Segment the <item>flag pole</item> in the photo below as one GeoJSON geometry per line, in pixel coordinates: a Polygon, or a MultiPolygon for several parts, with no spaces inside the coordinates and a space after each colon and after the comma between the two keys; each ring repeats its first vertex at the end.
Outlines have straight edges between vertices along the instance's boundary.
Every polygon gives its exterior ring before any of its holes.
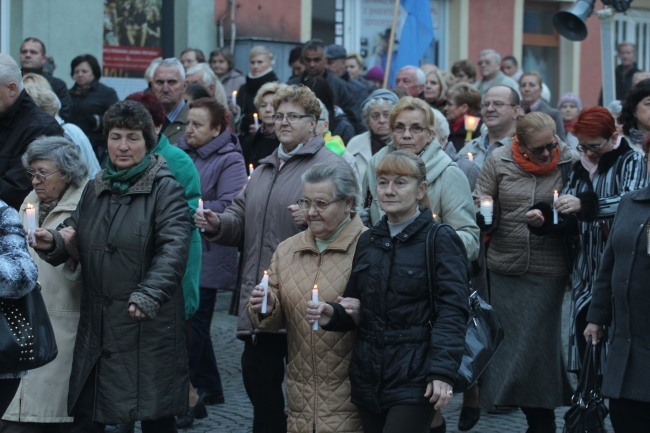
{"type": "Polygon", "coordinates": [[[387,60],[385,73],[383,83],[383,89],[387,88],[387,84],[390,73],[391,64],[393,52],[394,41],[397,22],[399,10],[399,6],[400,0],[395,0],[394,12],[392,24],[388,46],[387,60]]]}

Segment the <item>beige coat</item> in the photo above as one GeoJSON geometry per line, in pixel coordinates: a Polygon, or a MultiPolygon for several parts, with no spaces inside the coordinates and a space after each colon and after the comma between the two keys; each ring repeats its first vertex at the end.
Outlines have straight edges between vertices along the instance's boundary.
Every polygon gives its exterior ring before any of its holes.
{"type": "Polygon", "coordinates": [[[275,331],[286,328],[288,341],[287,394],[289,412],[288,421],[288,432],[293,433],[311,432],[320,433],[362,432],[356,406],[350,402],[350,383],[348,377],[348,368],[355,337],[355,332],[338,333],[319,330],[314,332],[305,317],[307,301],[311,299],[311,290],[314,284],[318,285],[320,301],[333,302],[343,293],[351,272],[352,262],[358,240],[364,229],[359,217],[355,216],[329,246],[322,253],[318,252],[313,234],[309,229],[290,238],[280,244],[273,256],[269,272],[269,288],[279,301],[270,315],[262,320],[249,308],[249,314],[254,325],[265,331],[275,331]]]}
{"type": "Polygon", "coordinates": [[[539,236],[531,234],[525,221],[525,213],[535,204],[539,202],[552,203],[554,190],[561,191],[563,186],[563,166],[567,176],[574,157],[570,149],[561,141],[560,146],[560,155],[557,169],[549,174],[538,176],[524,171],[512,158],[512,142],[494,150],[485,162],[475,188],[474,196],[490,196],[494,198],[497,225],[491,233],[491,240],[487,255],[488,269],[504,274],[517,275],[527,273],[558,276],[567,275],[569,271],[566,257],[563,237],[557,235],[539,236]]]}
{"type": "MultiPolygon", "coordinates": [[[[74,271],[66,264],[54,267],[41,259],[31,248],[30,253],[39,269],[39,279],[42,289],[42,293],[53,327],[58,348],[58,354],[54,361],[44,366],[29,372],[21,381],[20,387],[2,419],[17,422],[44,423],[53,423],[72,422],[72,418],[67,415],[67,395],[72,363],[72,358],[79,318],[80,300],[82,285],[80,268],[74,271]]],[[[74,212],[86,183],[77,189],[71,184],[55,208],[51,211],[42,224],[43,228],[54,229],[74,212]]],[[[27,203],[35,204],[37,220],[39,212],[39,204],[37,195],[33,190],[25,199],[20,209],[20,218],[26,223],[25,208],[27,203]]]]}

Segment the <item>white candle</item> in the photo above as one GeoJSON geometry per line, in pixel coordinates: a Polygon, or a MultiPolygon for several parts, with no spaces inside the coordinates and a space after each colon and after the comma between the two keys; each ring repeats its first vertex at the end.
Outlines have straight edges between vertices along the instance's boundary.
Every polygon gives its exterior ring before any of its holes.
{"type": "Polygon", "coordinates": [[[36,241],[35,237],[36,223],[35,208],[31,203],[27,203],[26,208],[27,228],[29,240],[33,243],[37,242],[36,241]]]}
{"type": "Polygon", "coordinates": [[[467,155],[469,160],[472,161],[474,160],[474,157],[472,153],[470,152],[468,152],[467,155]]]}
{"type": "Polygon", "coordinates": [[[265,269],[262,279],[260,283],[264,291],[263,299],[262,303],[261,312],[262,314],[266,314],[267,312],[268,296],[268,280],[269,280],[267,271],[265,269]]]}
{"type": "MultiPolygon", "coordinates": [[[[318,293],[318,289],[316,284],[315,284],[312,290],[312,302],[318,304],[319,300],[318,293]]],[[[319,327],[318,321],[315,321],[312,326],[313,331],[318,330],[318,325],[319,327]]]]}
{"type": "Polygon", "coordinates": [[[492,224],[493,220],[493,208],[494,206],[492,197],[483,197],[480,202],[480,213],[483,217],[486,225],[492,224]]]}
{"type": "Polygon", "coordinates": [[[258,129],[259,127],[258,114],[256,113],[253,114],[255,128],[258,129]]]}
{"type": "Polygon", "coordinates": [[[253,164],[249,164],[248,169],[249,174],[249,178],[253,175],[254,169],[254,168],[253,164]]]}
{"type": "MultiPolygon", "coordinates": [[[[204,217],[204,212],[203,201],[204,200],[200,199],[198,201],[198,209],[197,209],[201,217],[204,217]]],[[[201,228],[200,232],[205,232],[205,228],[201,228]]]]}
{"type": "MultiPolygon", "coordinates": [[[[553,224],[557,225],[558,223],[558,212],[554,205],[553,207],[553,224]]],[[[557,202],[558,198],[558,191],[556,190],[554,190],[553,199],[553,204],[555,204],[557,202]]]]}
{"type": "Polygon", "coordinates": [[[232,92],[231,100],[232,104],[236,105],[236,97],[238,92],[236,90],[232,92]]]}

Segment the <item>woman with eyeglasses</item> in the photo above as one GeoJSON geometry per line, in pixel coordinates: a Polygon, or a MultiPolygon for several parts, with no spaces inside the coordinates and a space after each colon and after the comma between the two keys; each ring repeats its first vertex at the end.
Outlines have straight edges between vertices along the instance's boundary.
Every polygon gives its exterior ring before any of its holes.
{"type": "Polygon", "coordinates": [[[315,164],[302,175],[302,193],[297,202],[307,223],[307,229],[282,242],[274,253],[268,273],[269,278],[266,312],[262,312],[264,289],[259,284],[253,291],[247,309],[253,324],[264,332],[286,329],[288,343],[287,384],[288,410],[288,433],[298,433],[307,431],[328,432],[362,432],[357,408],[350,400],[350,383],[348,377],[348,368],[355,337],[355,332],[336,333],[313,330],[305,315],[308,301],[312,299],[312,288],[317,287],[319,302],[337,302],[342,295],[351,272],[353,258],[359,238],[365,229],[359,217],[354,211],[357,207],[358,187],[356,177],[350,167],[343,164],[315,164]]]}
{"type": "Polygon", "coordinates": [[[486,160],[476,185],[474,194],[480,202],[492,198],[494,211],[491,225],[478,213],[477,217],[484,232],[491,236],[487,257],[492,305],[499,315],[506,337],[493,359],[481,388],[481,405],[488,410],[496,406],[520,407],[526,416],[530,431],[542,433],[554,433],[556,428],[554,411],[556,407],[568,404],[571,392],[562,355],[561,332],[561,310],[570,268],[564,236],[556,226],[552,213],[547,211],[553,205],[554,191],[561,191],[574,158],[570,149],[557,138],[554,119],[544,113],[532,112],[518,119],[514,141],[494,150],[486,160]],[[546,227],[555,232],[544,236],[528,229],[529,225],[546,227]]]}
{"type": "MultiPolygon", "coordinates": [[[[54,267],[44,261],[34,250],[30,250],[31,257],[38,267],[38,279],[41,285],[43,297],[55,334],[59,354],[51,363],[30,372],[21,379],[19,389],[0,422],[2,432],[43,432],[46,428],[68,430],[73,420],[68,414],[67,399],[73,352],[80,314],[80,302],[82,287],[81,271],[69,263],[54,267]]],[[[26,209],[29,204],[35,209],[37,228],[56,229],[76,208],[88,179],[87,168],[82,160],[77,146],[63,137],[41,137],[30,144],[22,157],[22,161],[34,189],[25,199],[20,208],[20,219],[26,227],[26,209]]]]}
{"type": "Polygon", "coordinates": [[[209,240],[218,244],[236,246],[242,244],[242,274],[237,331],[237,337],[245,342],[242,358],[242,373],[244,385],[254,408],[253,431],[286,432],[286,417],[282,383],[284,379],[286,352],[286,335],[282,332],[268,332],[260,330],[251,322],[247,312],[247,305],[254,287],[262,280],[265,270],[269,269],[272,256],[279,243],[307,228],[305,213],[296,202],[302,195],[301,175],[316,163],[325,162],[346,164],[341,158],[326,148],[323,137],[315,135],[316,124],[321,112],[319,103],[313,92],[308,87],[291,85],[280,88],[273,99],[275,131],[280,143],[271,155],[260,160],[245,189],[234,198],[233,203],[219,214],[206,208],[203,214],[195,213],[195,221],[198,227],[204,229],[209,240]]]}
{"type": "Polygon", "coordinates": [[[620,201],[623,195],[633,190],[644,188],[648,183],[646,166],[642,154],[632,149],[624,137],[619,140],[614,119],[608,110],[603,107],[598,106],[585,109],[576,120],[574,130],[579,143],[580,160],[573,165],[566,184],[554,207],[560,214],[570,216],[577,228],[577,248],[571,276],[572,295],[571,312],[572,323],[570,330],[568,365],[568,371],[578,372],[586,345],[585,340],[582,334],[587,324],[586,316],[591,300],[595,279],[600,268],[602,254],[620,201]]]}

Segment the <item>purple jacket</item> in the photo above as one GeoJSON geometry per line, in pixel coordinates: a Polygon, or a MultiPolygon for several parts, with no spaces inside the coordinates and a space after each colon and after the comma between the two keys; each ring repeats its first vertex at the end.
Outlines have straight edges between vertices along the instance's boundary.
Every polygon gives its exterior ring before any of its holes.
{"type": "MultiPolygon", "coordinates": [[[[237,137],[228,131],[225,131],[205,145],[197,149],[190,147],[183,136],[178,143],[178,147],[186,152],[193,161],[199,173],[201,184],[201,189],[204,208],[220,213],[224,211],[231,203],[233,198],[240,192],[247,182],[247,177],[244,159],[237,137]]],[[[203,237],[202,242],[202,264],[200,288],[219,289],[234,289],[236,282],[238,249],[209,242],[203,237]]]]}

